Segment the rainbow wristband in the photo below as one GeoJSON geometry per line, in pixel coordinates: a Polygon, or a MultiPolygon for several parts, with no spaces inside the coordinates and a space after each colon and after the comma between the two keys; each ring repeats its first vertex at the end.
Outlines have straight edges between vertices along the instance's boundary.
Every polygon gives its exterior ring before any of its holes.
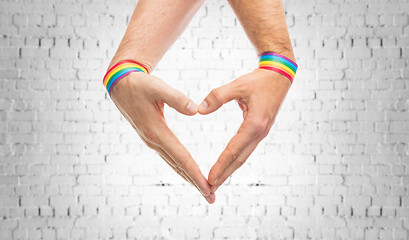
{"type": "Polygon", "coordinates": [[[134,61],[128,60],[124,60],[126,61],[121,61],[116,64],[108,70],[103,79],[103,83],[109,94],[112,88],[115,84],[117,82],[122,78],[128,75],[132,72],[142,72],[148,74],[148,72],[147,68],[140,64],[134,61]]]}
{"type": "Polygon", "coordinates": [[[292,83],[294,79],[295,74],[297,70],[298,66],[295,62],[284,56],[276,53],[270,52],[265,52],[261,54],[260,55],[259,64],[259,68],[264,69],[275,71],[287,77],[291,82],[292,83]]]}

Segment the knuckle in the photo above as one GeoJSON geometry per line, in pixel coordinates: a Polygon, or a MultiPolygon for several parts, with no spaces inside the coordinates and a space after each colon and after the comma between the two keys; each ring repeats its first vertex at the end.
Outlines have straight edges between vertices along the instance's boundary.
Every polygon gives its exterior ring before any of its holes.
{"type": "Polygon", "coordinates": [[[227,146],[224,153],[225,153],[224,156],[227,159],[233,159],[233,160],[237,158],[238,157],[238,153],[237,150],[233,150],[231,147],[227,146]]]}
{"type": "Polygon", "coordinates": [[[145,129],[142,133],[147,140],[149,141],[152,146],[155,145],[159,145],[160,143],[160,139],[157,133],[154,131],[150,129],[145,129]]]}
{"type": "Polygon", "coordinates": [[[251,131],[253,134],[257,134],[258,135],[264,132],[268,125],[268,119],[261,118],[257,118],[253,120],[252,120],[249,125],[250,125],[251,131]]]}
{"type": "Polygon", "coordinates": [[[185,97],[182,93],[177,93],[173,96],[175,101],[178,102],[186,102],[187,99],[185,97]]]}
{"type": "Polygon", "coordinates": [[[178,165],[175,167],[173,167],[174,171],[184,178],[185,179],[186,179],[181,170],[178,166],[178,165]]]}
{"type": "Polygon", "coordinates": [[[185,173],[184,169],[185,165],[186,164],[182,161],[176,161],[176,167],[177,171],[181,174],[185,173]]]}
{"type": "Polygon", "coordinates": [[[186,158],[182,158],[180,159],[179,159],[175,161],[177,166],[177,169],[182,172],[185,169],[187,162],[186,158]]]}
{"type": "Polygon", "coordinates": [[[150,143],[145,141],[145,143],[149,148],[153,150],[157,150],[155,146],[154,145],[150,143]]]}
{"type": "Polygon", "coordinates": [[[270,131],[263,130],[265,131],[261,134],[261,138],[264,139],[266,136],[267,138],[267,136],[269,132],[270,131]]]}
{"type": "Polygon", "coordinates": [[[209,93],[209,97],[216,102],[222,102],[222,98],[220,94],[220,90],[217,88],[215,89],[214,89],[209,93]]]}
{"type": "Polygon", "coordinates": [[[236,160],[238,164],[238,168],[242,166],[246,161],[248,159],[244,158],[240,158],[236,160]]]}
{"type": "Polygon", "coordinates": [[[179,93],[175,95],[174,98],[174,99],[176,103],[180,103],[182,106],[186,107],[188,105],[189,101],[189,99],[181,93],[179,93]]]}
{"type": "Polygon", "coordinates": [[[185,175],[183,171],[176,166],[177,167],[172,167],[175,172],[182,177],[185,181],[190,182],[190,181],[185,175]]]}

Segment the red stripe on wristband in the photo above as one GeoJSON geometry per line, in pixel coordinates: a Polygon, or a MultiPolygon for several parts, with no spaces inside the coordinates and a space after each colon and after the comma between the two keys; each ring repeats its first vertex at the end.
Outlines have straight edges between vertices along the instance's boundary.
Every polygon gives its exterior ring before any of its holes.
{"type": "Polygon", "coordinates": [[[119,62],[109,69],[105,75],[103,79],[103,83],[109,94],[112,88],[119,80],[128,75],[132,72],[142,72],[148,74],[148,69],[144,66],[141,64],[134,61],[129,60],[125,60],[119,62]]]}
{"type": "Polygon", "coordinates": [[[260,55],[259,64],[259,68],[261,69],[265,69],[275,71],[283,75],[289,79],[291,83],[293,82],[298,66],[295,62],[284,56],[276,53],[270,52],[265,52],[261,54],[260,55]]]}

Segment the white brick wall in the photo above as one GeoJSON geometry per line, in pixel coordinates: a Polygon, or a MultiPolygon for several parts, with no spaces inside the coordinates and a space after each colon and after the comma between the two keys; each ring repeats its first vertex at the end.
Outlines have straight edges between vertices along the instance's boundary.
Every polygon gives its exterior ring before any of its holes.
{"type": "MultiPolygon", "coordinates": [[[[0,239],[287,239],[409,239],[409,16],[409,2],[405,0],[326,1],[320,0],[309,1],[285,0],[287,21],[299,67],[297,76],[274,126],[244,166],[240,169],[218,190],[216,203],[209,206],[196,190],[177,175],[151,150],[145,146],[107,96],[101,82],[106,68],[124,32],[135,2],[130,0],[112,1],[28,1],[0,0],[0,239]]],[[[257,56],[226,1],[207,0],[184,33],[162,60],[153,74],[162,78],[199,103],[211,89],[226,83],[257,66],[257,56]]],[[[213,115],[186,117],[166,108],[166,116],[171,127],[191,152],[206,176],[227,142],[235,132],[241,121],[241,112],[235,103],[229,103],[213,115]]]]}

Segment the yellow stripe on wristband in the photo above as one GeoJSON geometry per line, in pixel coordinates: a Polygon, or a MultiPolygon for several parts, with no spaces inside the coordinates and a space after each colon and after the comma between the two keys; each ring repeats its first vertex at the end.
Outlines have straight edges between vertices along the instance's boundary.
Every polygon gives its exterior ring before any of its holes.
{"type": "Polygon", "coordinates": [[[298,66],[295,62],[284,56],[276,53],[270,52],[265,52],[261,54],[260,55],[259,64],[259,68],[261,69],[265,69],[275,71],[287,77],[291,82],[292,83],[294,79],[298,66]]]}
{"type": "Polygon", "coordinates": [[[142,72],[148,74],[148,69],[141,64],[140,64],[134,61],[128,60],[123,61],[119,62],[109,69],[105,75],[103,79],[103,83],[109,94],[112,88],[118,81],[132,72],[142,72]]]}

